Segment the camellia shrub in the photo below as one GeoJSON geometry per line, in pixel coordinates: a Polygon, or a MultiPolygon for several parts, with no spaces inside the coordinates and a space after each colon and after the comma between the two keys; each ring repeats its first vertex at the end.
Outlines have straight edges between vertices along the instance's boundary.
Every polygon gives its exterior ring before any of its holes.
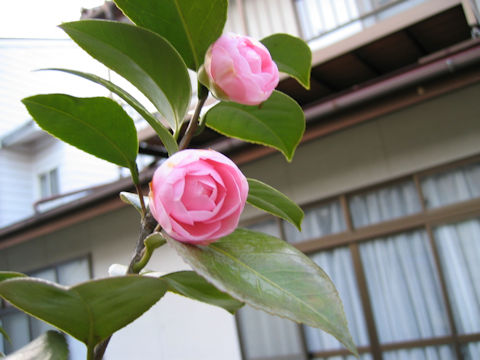
{"type": "MultiPolygon", "coordinates": [[[[67,287],[14,272],[0,272],[0,296],[21,310],[54,326],[84,343],[87,348],[87,359],[102,359],[110,338],[115,332],[138,318],[169,291],[217,306],[233,313],[246,303],[258,309],[321,329],[333,335],[356,355],[356,350],[348,330],[342,304],[334,285],[325,273],[306,256],[284,241],[269,235],[237,227],[245,202],[292,223],[300,230],[303,211],[279,191],[255,179],[248,179],[229,158],[213,150],[189,148],[190,141],[206,126],[224,135],[277,149],[290,162],[305,130],[305,116],[299,105],[287,95],[275,90],[279,80],[279,71],[291,76],[308,90],[311,66],[311,51],[302,40],[286,34],[275,34],[259,41],[245,36],[223,32],[228,6],[227,0],[114,0],[117,5],[134,24],[88,19],[59,25],[80,47],[97,60],[126,79],[145,95],[165,121],[160,120],[131,95],[110,81],[91,74],[69,69],[51,69],[82,77],[105,87],[129,104],[155,131],[169,156],[154,173],[148,198],[143,192],[136,163],[138,151],[137,133],[132,118],[113,100],[103,97],[79,98],[63,94],[36,95],[23,99],[23,103],[39,126],[54,136],[97,157],[129,169],[137,193],[120,193],[121,198],[140,212],[141,229],[130,264],[111,268],[112,276],[67,287]],[[173,247],[193,270],[167,274],[146,273],[145,268],[154,250],[164,245],[173,247]],[[199,81],[194,102],[188,69],[197,73],[199,81]],[[210,93],[219,101],[202,115],[202,108],[210,93]],[[196,108],[192,117],[186,117],[190,106],[196,108]]],[[[51,359],[45,354],[56,354],[55,359],[66,358],[68,352],[56,333],[49,332],[26,347],[24,359],[51,359]]]]}

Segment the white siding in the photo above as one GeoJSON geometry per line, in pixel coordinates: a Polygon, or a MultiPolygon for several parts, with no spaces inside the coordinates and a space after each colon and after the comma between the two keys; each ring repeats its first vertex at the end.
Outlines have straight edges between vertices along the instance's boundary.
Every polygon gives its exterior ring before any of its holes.
{"type": "Polygon", "coordinates": [[[61,177],[60,179],[62,192],[65,193],[97,185],[114,181],[119,179],[119,167],[115,165],[88,154],[72,146],[65,145],[63,159],[61,167],[61,177]]]}
{"type": "Polygon", "coordinates": [[[0,227],[4,226],[27,217],[33,214],[32,204],[34,200],[34,193],[31,184],[31,178],[32,164],[30,154],[20,151],[13,151],[5,149],[0,149],[0,227]]]}

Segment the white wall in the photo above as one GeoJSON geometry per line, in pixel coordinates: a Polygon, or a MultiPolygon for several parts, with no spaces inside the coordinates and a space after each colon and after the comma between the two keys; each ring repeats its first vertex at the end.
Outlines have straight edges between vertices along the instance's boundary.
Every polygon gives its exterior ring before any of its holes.
{"type": "Polygon", "coordinates": [[[31,176],[32,166],[30,154],[23,151],[13,151],[6,149],[0,149],[0,228],[8,224],[29,216],[33,213],[32,204],[34,200],[34,193],[31,184],[31,176]]]}

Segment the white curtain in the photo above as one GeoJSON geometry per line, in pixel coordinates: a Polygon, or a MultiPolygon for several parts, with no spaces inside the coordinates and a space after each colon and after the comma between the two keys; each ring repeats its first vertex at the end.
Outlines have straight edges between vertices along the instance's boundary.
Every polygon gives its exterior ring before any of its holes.
{"type": "Polygon", "coordinates": [[[277,357],[281,357],[286,360],[304,360],[305,358],[302,352],[301,337],[298,325],[291,321],[279,317],[273,316],[245,305],[238,313],[238,323],[243,343],[244,359],[249,360],[268,358],[276,359],[277,357]]]}
{"type": "Polygon", "coordinates": [[[280,233],[278,223],[275,218],[271,218],[271,219],[266,220],[247,226],[247,228],[251,230],[265,233],[269,235],[274,236],[279,238],[280,237],[280,233]]]}
{"type": "MultiPolygon", "coordinates": [[[[342,300],[348,323],[349,328],[356,346],[368,346],[369,342],[360,298],[357,286],[356,279],[350,253],[348,247],[342,247],[334,250],[319,253],[312,256],[312,260],[320,266],[329,276],[335,285],[342,300]]],[[[305,335],[309,351],[316,352],[327,350],[340,349],[344,347],[332,336],[320,330],[313,328],[305,327],[305,335]]]]}
{"type": "MultiPolygon", "coordinates": [[[[252,360],[269,357],[273,359],[277,357],[281,357],[286,360],[305,360],[299,326],[293,322],[279,317],[273,316],[261,311],[248,306],[245,306],[237,312],[239,330],[241,334],[244,356],[245,360],[252,360]]],[[[279,237],[279,231],[277,223],[275,219],[268,219],[248,226],[249,229],[262,232],[279,237]]]]}
{"type": "Polygon", "coordinates": [[[480,220],[474,219],[454,224],[442,225],[433,230],[436,241],[448,290],[449,296],[453,309],[457,330],[460,334],[475,333],[480,332],[480,220]]]}
{"type": "Polygon", "coordinates": [[[334,201],[329,203],[314,207],[305,209],[305,216],[302,225],[302,232],[299,232],[294,226],[287,222],[283,222],[286,238],[286,240],[292,243],[296,243],[310,239],[316,238],[334,233],[338,233],[346,230],[345,220],[344,219],[341,206],[339,201],[334,201]]]}
{"type": "Polygon", "coordinates": [[[421,205],[415,185],[411,180],[403,183],[352,196],[349,201],[353,224],[356,228],[369,225],[396,218],[416,213],[421,211],[421,205]]]}
{"type": "Polygon", "coordinates": [[[383,360],[449,360],[456,359],[455,352],[451,346],[444,345],[444,346],[433,347],[433,346],[422,348],[405,349],[393,351],[385,352],[383,356],[383,360]]]}
{"type": "Polygon", "coordinates": [[[381,343],[415,340],[448,335],[450,331],[438,279],[434,268],[431,250],[428,245],[427,237],[424,231],[416,231],[374,240],[360,245],[360,252],[365,273],[379,339],[381,343]]]}
{"type": "Polygon", "coordinates": [[[371,354],[367,353],[365,354],[360,355],[358,359],[354,356],[353,355],[343,356],[335,356],[318,358],[314,358],[314,360],[372,360],[373,358],[371,354]]]}
{"type": "Polygon", "coordinates": [[[474,164],[426,177],[422,181],[421,186],[425,199],[427,208],[433,208],[450,204],[475,198],[480,196],[480,164],[474,164]]]}
{"type": "Polygon", "coordinates": [[[471,343],[467,344],[462,347],[462,351],[464,356],[464,360],[478,360],[480,352],[480,342],[476,342],[478,343],[471,343]]]}

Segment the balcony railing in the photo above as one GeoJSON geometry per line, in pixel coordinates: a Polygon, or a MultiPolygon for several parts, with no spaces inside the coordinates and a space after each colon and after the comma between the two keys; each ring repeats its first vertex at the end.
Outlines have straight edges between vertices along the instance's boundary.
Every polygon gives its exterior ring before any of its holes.
{"type": "Polygon", "coordinates": [[[226,30],[240,33],[246,33],[253,37],[260,39],[273,33],[282,32],[298,36],[309,42],[314,42],[330,43],[360,31],[382,20],[406,10],[428,0],[230,0],[229,19],[226,30]]]}

